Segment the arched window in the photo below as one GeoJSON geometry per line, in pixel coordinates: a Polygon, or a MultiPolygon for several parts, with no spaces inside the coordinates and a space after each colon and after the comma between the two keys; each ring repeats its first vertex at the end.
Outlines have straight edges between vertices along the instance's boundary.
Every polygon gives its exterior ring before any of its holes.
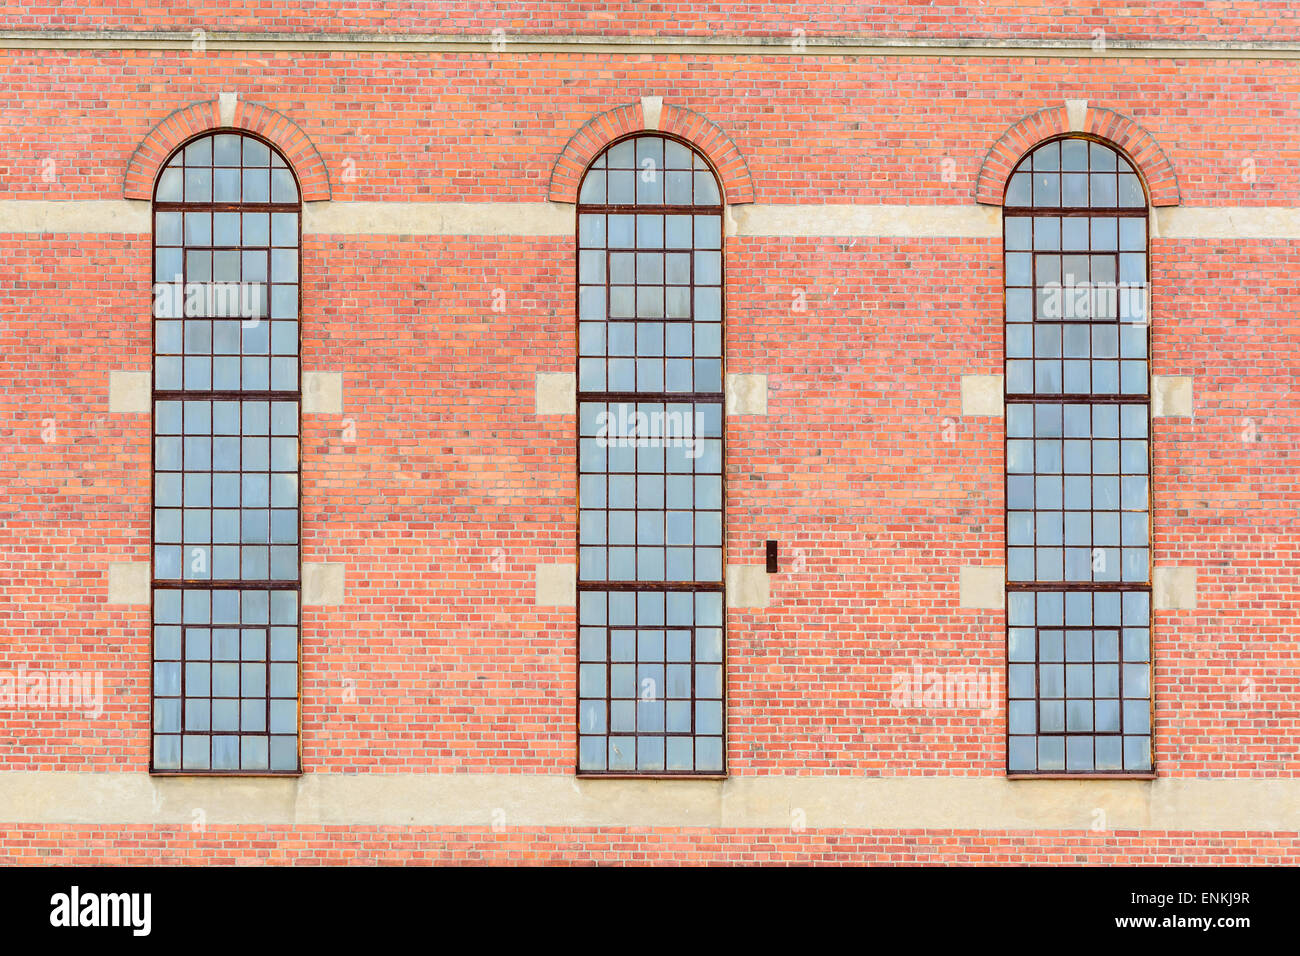
{"type": "Polygon", "coordinates": [[[578,772],[594,774],[722,774],[725,770],[724,726],[723,265],[722,197],[714,171],[692,147],[666,136],[646,134],[614,142],[589,166],[581,185],[578,208],[579,589],[578,772]]]}
{"type": "Polygon", "coordinates": [[[193,138],[170,157],[156,183],[154,201],[154,346],[152,771],[166,773],[296,773],[299,769],[298,727],[299,521],[299,294],[300,196],[295,174],[281,155],[261,139],[246,133],[220,130],[193,138]]]}
{"type": "Polygon", "coordinates": [[[1072,137],[1045,142],[1023,158],[1009,179],[1004,202],[1005,296],[1008,772],[1012,774],[1151,773],[1151,581],[1148,250],[1147,198],[1141,177],[1119,151],[1099,141],[1072,137]]]}

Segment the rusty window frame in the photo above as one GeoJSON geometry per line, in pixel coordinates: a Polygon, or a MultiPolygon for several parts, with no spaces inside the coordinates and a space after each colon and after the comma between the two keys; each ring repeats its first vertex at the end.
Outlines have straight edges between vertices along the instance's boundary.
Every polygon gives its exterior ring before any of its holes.
{"type": "MultiPolygon", "coordinates": [[[[579,555],[577,582],[578,600],[577,629],[578,653],[575,701],[575,771],[578,775],[608,778],[631,777],[716,778],[726,776],[727,707],[726,702],[726,618],[725,585],[726,553],[726,492],[725,469],[726,428],[725,415],[725,291],[726,287],[724,203],[721,178],[707,158],[688,142],[672,135],[656,131],[636,133],[614,140],[590,163],[581,180],[575,220],[575,310],[575,370],[577,382],[578,426],[575,431],[579,486],[576,504],[575,554],[579,555]],[[581,489],[583,475],[618,474],[609,470],[608,461],[602,472],[582,471],[583,407],[604,402],[606,409],[615,404],[690,405],[693,410],[702,404],[716,407],[719,430],[719,509],[697,509],[693,498],[691,511],[693,528],[697,526],[695,516],[703,510],[717,511],[720,528],[720,551],[718,579],[706,581],[695,579],[639,581],[635,580],[585,579],[582,572],[583,564],[582,522],[583,508],[581,489]],[[690,290],[692,303],[689,317],[680,322],[692,327],[691,361],[698,359],[696,331],[699,321],[695,318],[694,293],[697,287],[695,271],[696,253],[700,251],[717,251],[719,257],[717,285],[719,292],[717,328],[719,337],[717,389],[697,390],[693,372],[691,391],[603,389],[583,389],[581,365],[584,354],[582,346],[582,252],[604,251],[603,282],[605,300],[603,324],[605,348],[603,352],[605,384],[609,384],[609,362],[611,355],[608,336],[611,319],[612,285],[610,271],[612,255],[627,251],[625,247],[610,247],[608,231],[609,215],[655,215],[689,215],[694,225],[697,216],[716,216],[718,231],[718,249],[702,249],[697,245],[693,224],[691,246],[687,249],[677,247],[669,248],[666,234],[660,246],[641,246],[635,218],[632,252],[670,253],[690,252],[690,282],[684,287],[690,290]],[[609,741],[612,736],[623,736],[612,732],[614,704],[628,702],[627,698],[612,696],[614,631],[638,630],[635,626],[612,627],[607,621],[600,629],[604,631],[604,655],[603,732],[582,734],[584,701],[596,701],[598,696],[583,697],[583,604],[598,601],[601,594],[606,595],[603,604],[608,609],[616,595],[638,595],[637,622],[641,613],[639,596],[663,594],[665,609],[671,601],[682,602],[682,595],[717,595],[703,600],[718,603],[720,610],[718,629],[721,633],[718,660],[697,660],[696,630],[713,626],[699,624],[695,617],[690,628],[690,659],[684,662],[691,667],[690,733],[672,734],[666,728],[660,732],[633,730],[628,737],[662,737],[666,754],[669,736],[687,736],[696,741],[697,703],[719,704],[719,722],[720,759],[716,767],[704,770],[698,769],[698,748],[692,743],[692,769],[608,769],[609,741]],[[637,197],[631,202],[596,202],[583,199],[583,193],[592,170],[602,169],[614,150],[626,143],[655,139],[685,148],[692,157],[692,200],[690,204],[662,202],[639,202],[637,197]],[[697,666],[712,666],[716,663],[720,690],[717,698],[696,696],[697,666]],[[582,757],[583,739],[605,738],[605,769],[584,768],[582,757]],[[604,241],[599,247],[582,245],[583,215],[601,215],[605,217],[604,241]],[[699,185],[694,177],[698,172],[710,175],[717,202],[697,203],[699,185]]],[[[663,319],[640,318],[634,315],[623,319],[635,326],[644,321],[670,323],[665,306],[663,319]]],[[[635,181],[640,183],[639,165],[607,168],[635,175],[635,181]]],[[[638,639],[633,664],[639,668],[642,663],[659,663],[640,660],[640,643],[638,639]]],[[[633,504],[633,521],[644,509],[637,509],[639,490],[633,504]]],[[[666,632],[686,630],[666,624],[658,626],[666,632]]],[[[666,303],[668,282],[666,274],[659,287],[663,289],[666,303]]],[[[662,662],[666,670],[669,663],[666,646],[662,662]]],[[[658,698],[667,710],[668,700],[664,694],[658,698]]],[[[607,515],[611,510],[607,497],[603,512],[607,515]]],[[[642,288],[643,284],[633,280],[632,289],[642,288]]],[[[691,545],[693,569],[696,544],[691,545]]],[[[660,169],[665,175],[665,193],[667,168],[661,165],[660,169]]],[[[604,546],[608,560],[608,534],[604,546]]],[[[695,614],[699,613],[699,600],[697,596],[695,614]]],[[[665,364],[665,389],[667,385],[667,369],[665,364]]],[[[632,474],[648,474],[634,469],[632,474]]]]}
{"type": "MultiPolygon", "coordinates": [[[[182,349],[180,353],[159,351],[159,323],[171,317],[158,315],[151,299],[152,360],[151,379],[151,448],[150,565],[151,569],[150,634],[150,773],[157,775],[288,776],[301,774],[301,630],[302,531],[301,504],[302,380],[302,213],[301,184],[293,166],[271,141],[244,129],[218,128],[193,136],[176,147],[163,163],[153,188],[150,283],[172,282],[159,277],[159,215],[179,213],[182,232],[178,245],[168,244],[162,248],[180,248],[182,284],[189,282],[187,250],[238,251],[241,257],[240,269],[242,282],[244,252],[249,249],[266,250],[265,304],[263,321],[267,322],[268,387],[264,389],[186,389],[185,356],[192,354],[218,355],[212,342],[216,330],[209,334],[210,347],[205,353],[187,352],[182,324],[182,349]],[[158,411],[160,402],[179,402],[183,416],[186,402],[209,402],[209,438],[218,435],[214,414],[217,402],[238,402],[239,438],[242,459],[244,437],[263,437],[244,432],[245,407],[250,403],[267,403],[268,420],[266,437],[270,446],[276,436],[273,405],[278,402],[292,402],[295,407],[293,438],[296,444],[293,473],[296,485],[294,494],[296,567],[294,579],[271,578],[270,536],[273,517],[272,498],[267,501],[267,578],[185,578],[184,548],[182,544],[182,577],[159,577],[157,564],[158,426],[158,411]],[[218,592],[238,592],[240,609],[239,627],[217,626],[211,621],[193,627],[182,618],[179,624],[158,621],[159,596],[178,591],[183,606],[185,593],[204,593],[209,607],[218,592]],[[271,388],[275,355],[272,334],[272,286],[291,284],[295,291],[294,389],[271,388]],[[194,200],[182,193],[180,200],[159,198],[167,175],[179,159],[182,168],[209,169],[209,182],[215,180],[216,170],[239,170],[241,200],[194,200]],[[262,694],[246,697],[214,696],[212,678],[215,663],[230,664],[230,660],[214,656],[211,631],[238,630],[237,656],[239,691],[248,677],[244,665],[263,666],[262,694]],[[284,601],[276,595],[292,592],[293,668],[293,697],[272,693],[275,667],[290,663],[287,659],[275,660],[273,628],[289,626],[273,620],[271,606],[284,601]],[[266,737],[266,766],[262,768],[213,768],[213,736],[235,736],[242,765],[244,737],[266,737]],[[240,241],[218,245],[215,234],[209,232],[209,243],[190,243],[185,233],[185,213],[234,213],[239,215],[240,241]],[[273,252],[291,248],[275,242],[275,213],[294,214],[293,283],[273,283],[273,252]],[[265,591],[268,611],[263,630],[264,644],[261,656],[245,655],[243,614],[247,596],[265,591]],[[188,665],[206,662],[186,658],[191,631],[208,631],[208,694],[185,696],[188,665]],[[288,732],[271,733],[275,722],[273,701],[293,700],[293,766],[273,768],[273,737],[289,737],[288,732]],[[218,700],[239,702],[238,729],[223,734],[212,729],[212,702],[218,700]],[[188,736],[208,738],[208,767],[184,767],[184,738],[188,736]],[[159,356],[181,355],[181,388],[159,388],[159,356]],[[267,213],[267,236],[265,244],[244,244],[244,213],[267,213]],[[179,766],[158,766],[156,743],[159,736],[181,737],[181,761],[179,766]],[[185,731],[186,701],[206,699],[209,706],[208,730],[185,731]],[[246,183],[243,171],[268,169],[266,201],[243,199],[246,183]],[[158,701],[178,700],[181,724],[178,732],[158,732],[158,701]],[[217,137],[237,136],[240,154],[238,167],[217,164],[215,154],[217,137]],[[158,659],[158,632],[161,627],[179,628],[179,656],[158,659]],[[179,663],[179,689],[177,694],[158,694],[159,664],[179,663]],[[245,700],[265,698],[262,730],[243,730],[245,700]],[[275,171],[286,171],[292,182],[294,201],[275,201],[275,171]],[[189,164],[186,150],[207,139],[208,163],[189,164]],[[247,141],[269,150],[267,165],[247,162],[247,141]]],[[[245,474],[266,474],[269,489],[273,474],[286,473],[273,468],[274,448],[269,446],[267,468],[244,469],[241,459],[239,470],[223,472],[239,476],[241,504],[238,508],[240,567],[243,571],[243,520],[242,491],[245,474]]],[[[241,327],[239,350],[232,355],[239,359],[239,378],[242,386],[245,354],[241,327]]],[[[184,457],[179,470],[182,497],[179,509],[184,522],[184,457]]],[[[208,557],[211,563],[215,542],[209,540],[208,557]]],[[[216,475],[215,462],[211,462],[207,474],[216,475]]],[[[212,315],[198,316],[213,322],[212,315]]],[[[209,526],[209,539],[216,536],[209,526]]],[[[210,515],[216,505],[207,505],[210,515]]]]}
{"type": "MultiPolygon", "coordinates": [[[[1006,607],[1005,642],[1006,689],[1004,700],[1007,715],[1006,736],[1006,771],[1009,778],[1153,777],[1155,773],[1154,733],[1154,633],[1151,601],[1154,540],[1154,513],[1151,487],[1153,438],[1150,411],[1151,350],[1149,193],[1138,166],[1118,148],[1098,138],[1084,135],[1068,135],[1044,141],[1026,153],[1008,176],[1003,211],[1004,338],[1003,354],[1004,390],[1004,490],[1007,496],[1004,506],[1004,566],[1006,570],[1006,607]],[[1145,473],[1146,480],[1147,554],[1145,580],[1124,580],[1122,550],[1116,547],[1121,563],[1119,579],[1114,581],[1066,581],[1064,565],[1060,580],[1040,579],[1035,555],[1034,578],[1012,579],[1012,565],[1010,471],[1011,411],[1013,406],[1030,405],[1035,409],[1052,404],[1096,407],[1105,405],[1136,406],[1144,409],[1146,450],[1145,473]],[[1115,282],[1122,282],[1123,271],[1119,260],[1123,247],[1121,219],[1140,219],[1143,224],[1141,251],[1145,260],[1142,278],[1146,307],[1142,354],[1145,370],[1142,392],[1123,393],[1122,351],[1116,351],[1117,378],[1115,391],[1098,392],[1092,390],[1095,358],[1093,336],[1089,335],[1089,391],[1066,392],[1063,364],[1059,392],[1038,390],[1037,370],[1033,360],[1037,358],[1037,334],[1030,333],[1030,374],[1034,377],[1032,390],[1013,391],[1008,340],[1013,325],[1027,326],[1033,331],[1040,327],[1037,266],[1039,253],[1065,255],[1064,241],[1058,241],[1055,249],[1038,249],[1034,217],[1060,218],[1063,235],[1065,220],[1082,218],[1089,221],[1088,244],[1079,254],[1089,256],[1115,253],[1115,282]],[[1088,159],[1085,202],[1066,204],[1060,199],[1056,205],[1035,204],[1033,173],[1040,172],[1032,162],[1041,149],[1056,149],[1059,189],[1063,183],[1062,144],[1070,141],[1085,143],[1088,159]],[[1022,611],[1012,610],[1032,604],[1036,609],[1043,600],[1039,595],[1062,594],[1062,605],[1071,600],[1082,603],[1078,595],[1095,595],[1088,603],[1093,610],[1098,606],[1096,594],[1115,594],[1120,602],[1121,618],[1115,625],[1079,625],[1072,627],[1067,623],[1043,625],[1036,615],[1030,627],[1014,617],[1022,611]],[[1061,687],[1068,679],[1070,661],[1066,659],[1067,634],[1089,632],[1089,694],[1071,697],[1065,688],[1060,697],[1044,695],[1043,664],[1056,665],[1055,657],[1048,661],[1043,660],[1042,631],[1062,633],[1061,687]],[[1030,222],[1029,258],[1031,271],[1028,285],[1032,310],[1027,322],[1012,323],[1009,291],[1024,285],[1011,286],[1008,268],[1011,251],[1008,234],[1009,220],[1027,218],[1030,222]],[[1092,168],[1095,149],[1105,150],[1115,159],[1117,177],[1124,171],[1132,174],[1141,191],[1142,205],[1120,205],[1122,179],[1116,178],[1115,204],[1094,204],[1092,168]],[[1070,700],[1091,702],[1091,727],[1095,729],[1099,702],[1117,701],[1119,728],[1115,734],[1088,729],[1069,730],[1068,705],[1070,700]],[[1012,696],[1012,668],[1028,663],[1011,659],[1021,651],[1013,648],[1013,638],[1022,639],[1026,630],[1032,637],[1033,690],[1031,697],[1012,696]],[[1097,696],[1097,665],[1112,665],[1108,647],[1103,660],[1098,660],[1099,640],[1109,643],[1111,630],[1118,635],[1119,645],[1113,662],[1117,669],[1118,685],[1115,695],[1097,696]],[[1119,737],[1121,768],[1096,770],[1096,737],[1119,737]],[[1070,738],[1093,737],[1091,769],[1068,770],[1068,743],[1070,738]],[[1114,250],[1095,249],[1091,220],[1111,218],[1117,221],[1117,240],[1114,250]],[[1129,663],[1145,667],[1146,699],[1124,697],[1124,681],[1129,663]],[[1062,766],[1043,770],[1040,743],[1044,737],[1062,738],[1062,766]],[[1062,730],[1042,730],[1042,702],[1062,701],[1062,730]],[[1146,766],[1129,768],[1125,736],[1146,739],[1146,766]],[[1019,711],[1013,713],[1013,704],[1034,704],[1033,733],[1011,733],[1019,711]],[[1034,767],[1013,766],[1013,750],[1016,740],[1034,740],[1034,767]],[[1145,633],[1144,660],[1126,661],[1128,630],[1145,633]],[[1139,712],[1134,712],[1134,724],[1146,726],[1145,733],[1125,735],[1124,730],[1129,721],[1126,704],[1131,700],[1144,702],[1144,723],[1139,712]],[[1130,623],[1125,606],[1130,600],[1138,607],[1145,606],[1141,627],[1130,623]],[[1023,196],[1023,187],[1029,190],[1028,202],[1011,202],[1013,190],[1023,196]],[[1125,594],[1143,595],[1136,601],[1125,594]]],[[[1061,508],[1063,525],[1060,549],[1064,557],[1066,547],[1064,523],[1068,513],[1085,509],[1068,509],[1063,486],[1061,508]]],[[[1118,449],[1116,479],[1122,486],[1123,460],[1122,429],[1115,439],[1118,449]]],[[[1033,525],[1032,549],[1037,552],[1039,510],[1036,506],[1029,511],[1033,525]]],[[[1089,431],[1089,477],[1093,479],[1093,450],[1098,439],[1089,431]]],[[[1123,543],[1123,499],[1121,486],[1116,505],[1123,543]]],[[[1117,313],[1114,323],[1118,336],[1122,336],[1123,318],[1117,313]]],[[[1038,471],[1013,473],[1019,475],[1028,474],[1037,486],[1038,471]]],[[[1086,513],[1093,517],[1097,512],[1090,500],[1086,513]]],[[[1039,441],[1036,423],[1031,432],[1032,441],[1039,441]]],[[[1099,324],[1094,318],[1085,324],[1090,330],[1099,324]]],[[[1053,671],[1050,683],[1054,693],[1057,676],[1053,671]]],[[[1060,474],[1063,479],[1068,473],[1062,460],[1060,474]]],[[[1095,532],[1095,521],[1090,521],[1090,535],[1095,532]]],[[[1051,174],[1050,161],[1042,172],[1051,174]]],[[[1059,351],[1063,363],[1065,354],[1063,346],[1059,351]]],[[[1064,449],[1065,433],[1062,429],[1061,442],[1064,449]]],[[[1057,319],[1057,324],[1066,325],[1065,319],[1057,319]]]]}

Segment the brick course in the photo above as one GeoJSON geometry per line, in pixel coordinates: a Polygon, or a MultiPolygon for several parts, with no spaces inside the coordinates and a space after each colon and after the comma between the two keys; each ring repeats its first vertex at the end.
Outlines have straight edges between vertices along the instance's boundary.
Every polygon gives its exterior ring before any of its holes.
{"type": "Polygon", "coordinates": [[[1154,836],[1133,832],[1042,831],[1033,833],[940,831],[843,831],[701,830],[645,828],[566,829],[417,828],[311,827],[248,828],[208,827],[197,833],[190,827],[23,827],[10,832],[0,862],[17,865],[168,865],[201,861],[217,865],[592,865],[607,864],[658,865],[738,864],[789,865],[952,865],[1015,866],[1030,860],[1049,865],[1131,866],[1296,865],[1300,852],[1295,833],[1247,832],[1191,832],[1154,836]]]}
{"type": "Polygon", "coordinates": [[[615,64],[607,54],[431,54],[278,52],[44,51],[0,51],[0,75],[11,103],[3,130],[0,193],[7,199],[123,199],[123,179],[132,155],[164,117],[228,91],[281,113],[306,134],[326,165],[333,200],[346,201],[539,201],[547,198],[553,169],[570,139],[596,116],[654,94],[718,127],[744,157],[758,202],[967,203],[975,200],[977,176],[990,149],[1021,120],[1075,97],[1128,118],[1152,136],[1176,173],[1182,205],[1295,205],[1300,189],[1299,85],[1290,62],[1076,59],[636,56],[615,64]]]}
{"type": "MultiPolygon", "coordinates": [[[[580,167],[611,134],[639,127],[641,95],[664,96],[663,130],[698,128],[733,202],[959,205],[994,200],[1026,119],[1079,97],[1137,137],[1158,203],[1216,207],[1300,206],[1300,82],[1293,64],[1275,61],[643,55],[105,51],[0,51],[0,200],[115,200],[146,197],[168,147],[215,123],[217,93],[239,92],[238,122],[285,145],[312,201],[571,202],[580,167]]],[[[534,373],[573,369],[572,238],[304,236],[302,368],[343,373],[343,414],[303,416],[303,559],[347,565],[346,603],[303,612],[303,764],[306,772],[566,773],[573,769],[574,611],[533,605],[533,565],[574,560],[573,420],[533,415],[534,373]]],[[[729,613],[729,772],[733,774],[997,776],[1004,766],[1003,705],[922,711],[890,705],[893,675],[909,668],[1002,670],[1003,613],[957,607],[958,567],[1002,560],[1002,420],[960,418],[960,375],[1001,372],[1000,239],[728,239],[727,371],[768,375],[768,416],[728,423],[728,561],[761,564],[764,538],[780,539],[785,566],[766,609],[729,613]]],[[[1152,239],[1153,373],[1195,375],[1195,415],[1154,425],[1155,563],[1198,567],[1198,609],[1155,615],[1156,760],[1161,776],[1295,777],[1295,621],[1299,615],[1297,248],[1295,241],[1152,239]]],[[[148,770],[149,609],[105,605],[108,562],[149,560],[150,436],[147,416],[107,413],[108,372],[150,367],[148,235],[5,234],[0,223],[0,446],[1,670],[92,668],[104,675],[105,713],[98,720],[55,710],[0,712],[0,770],[148,770]]],[[[8,825],[0,862],[811,862],[1296,863],[1296,833],[826,831],[269,827],[33,826],[8,825]]],[[[1168,17],[1145,5],[1120,34],[1292,39],[1285,4],[1183,4],[1168,17]]],[[[939,9],[892,25],[893,35],[1058,36],[1052,8],[1022,6],[970,33],[939,9]]],[[[197,12],[210,29],[343,29],[311,5],[239,3],[197,12]]],[[[164,11],[104,5],[84,11],[29,9],[10,26],[163,28],[180,23],[164,11]]],[[[659,30],[642,15],[570,18],[544,3],[535,29],[659,30]]],[[[807,31],[882,28],[879,4],[847,22],[838,8],[811,11],[807,31]]],[[[445,26],[372,6],[354,29],[431,30],[445,26]]],[[[456,5],[444,28],[484,31],[496,25],[473,5],[456,5]]],[[[778,15],[756,3],[736,15],[736,32],[764,32],[778,15]]],[[[688,13],[673,32],[701,29],[688,13]]],[[[1068,22],[1086,35],[1092,13],[1068,22]]]]}
{"type": "Polygon", "coordinates": [[[509,34],[595,34],[617,36],[762,36],[788,41],[798,37],[857,35],[884,37],[1066,39],[1091,43],[1094,31],[1103,30],[1107,39],[1226,40],[1240,42],[1296,40],[1296,8],[1283,0],[1249,0],[1228,5],[1211,0],[1135,1],[1119,11],[1105,5],[1029,0],[983,4],[978,10],[956,0],[941,0],[921,6],[909,2],[820,4],[792,9],[772,0],[757,2],[667,4],[619,0],[590,8],[561,0],[543,0],[516,11],[482,0],[452,2],[373,0],[348,5],[344,10],[325,0],[239,0],[227,3],[185,4],[182,10],[166,0],[139,3],[116,0],[71,8],[57,3],[27,3],[7,15],[10,29],[251,32],[441,34],[486,36],[499,29],[509,34]]]}

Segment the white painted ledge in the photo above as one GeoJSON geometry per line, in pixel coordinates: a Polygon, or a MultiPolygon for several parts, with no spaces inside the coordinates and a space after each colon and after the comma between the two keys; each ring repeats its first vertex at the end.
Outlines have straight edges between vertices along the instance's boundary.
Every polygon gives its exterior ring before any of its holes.
{"type": "Polygon", "coordinates": [[[190,825],[194,808],[203,807],[209,825],[487,826],[496,818],[508,827],[689,827],[790,829],[794,810],[810,829],[1091,830],[1102,813],[1110,830],[1270,832],[1300,831],[1300,778],[1217,778],[1173,777],[1150,780],[1008,780],[999,776],[762,775],[713,780],[583,780],[568,774],[386,773],[309,773],[293,778],[152,777],[140,772],[0,771],[0,819],[12,824],[145,825],[190,825]]]}
{"type": "Polygon", "coordinates": [[[0,200],[0,233],[105,234],[149,234],[152,229],[150,202],[134,200],[78,200],[72,201],[0,200]]]}
{"type": "Polygon", "coordinates": [[[348,202],[326,201],[305,204],[303,214],[303,234],[352,235],[356,234],[401,235],[572,236],[576,228],[574,206],[549,202],[496,203],[387,202],[348,202]]]}
{"type": "Polygon", "coordinates": [[[1300,207],[1180,207],[1157,207],[1155,211],[1159,238],[1164,239],[1300,239],[1300,207]]]}
{"type": "MultiPolygon", "coordinates": [[[[920,57],[1069,58],[1138,59],[1300,60],[1300,44],[1287,40],[1137,40],[1111,39],[1099,46],[1089,37],[1077,39],[925,37],[872,37],[850,34],[808,36],[796,51],[789,35],[752,36],[662,36],[555,33],[507,34],[503,36],[509,54],[563,53],[567,54],[753,56],[920,57]]],[[[503,37],[495,31],[481,34],[368,32],[360,29],[344,33],[298,33],[278,31],[210,31],[206,37],[207,50],[309,50],[330,52],[473,53],[500,55],[503,37]]],[[[77,49],[125,51],[151,49],[193,50],[193,37],[188,30],[0,30],[0,49],[77,49]]]]}
{"type": "Polygon", "coordinates": [[[948,205],[770,204],[748,204],[733,208],[736,235],[762,237],[922,237],[949,238],[1000,238],[1002,234],[1001,208],[976,204],[948,205]]]}
{"type": "MultiPolygon", "coordinates": [[[[904,204],[835,204],[793,203],[727,205],[727,235],[764,238],[796,237],[924,237],[956,239],[1001,237],[1001,207],[972,203],[936,205],[904,204]]],[[[575,206],[551,201],[459,203],[423,202],[348,202],[330,201],[304,203],[303,232],[307,235],[379,235],[548,236],[571,239],[575,230],[575,206]]],[[[0,233],[99,234],[149,235],[152,228],[148,201],[98,199],[94,200],[0,200],[0,233]]],[[[1163,239],[1255,239],[1300,240],[1300,207],[1261,206],[1189,207],[1155,207],[1151,233],[1163,239]]]]}

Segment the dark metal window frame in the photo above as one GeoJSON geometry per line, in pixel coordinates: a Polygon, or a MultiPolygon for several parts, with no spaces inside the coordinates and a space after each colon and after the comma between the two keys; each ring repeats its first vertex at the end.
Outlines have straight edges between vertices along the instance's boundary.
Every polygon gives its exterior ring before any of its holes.
{"type": "MultiPolygon", "coordinates": [[[[1120,147],[1104,139],[1087,134],[1074,133],[1048,138],[1027,150],[1007,177],[1004,192],[1037,150],[1049,143],[1080,140],[1105,146],[1129,164],[1141,183],[1146,201],[1143,206],[1002,206],[1003,333],[1002,368],[1005,377],[1007,365],[1007,222],[1008,218],[1046,216],[1094,218],[1141,218],[1144,223],[1145,288],[1147,305],[1146,332],[1147,389],[1140,395],[1084,393],[1004,393],[1004,436],[1002,480],[1004,495],[1004,545],[1005,593],[1057,591],[1061,592],[1140,591],[1149,594],[1148,652],[1149,728],[1151,767],[1149,771],[1114,770],[1110,771],[1010,771],[1010,687],[1006,676],[1010,666],[1009,602],[1005,601],[1004,642],[1004,771],[1007,779],[1154,779],[1157,775],[1156,751],[1155,688],[1156,643],[1154,605],[1151,599],[1155,542],[1155,518],[1153,488],[1154,433],[1151,416],[1152,334],[1153,315],[1151,287],[1150,190],[1139,165],[1120,147]],[[1008,476],[1007,411],[1012,404],[1141,405],[1147,409],[1147,471],[1148,565],[1146,582],[1069,582],[1010,581],[1009,507],[1005,497],[1008,476]]],[[[1037,289],[1036,261],[1032,259],[1031,288],[1037,289]]],[[[1076,736],[1098,736],[1094,730],[1072,732],[1076,736]]],[[[1071,737],[1071,732],[1064,730],[1051,736],[1071,737]]],[[[1036,313],[1027,324],[1035,328],[1038,320],[1036,313]]],[[[1038,255],[1031,242],[1031,257],[1038,255]]],[[[1037,651],[1035,655],[1036,672],[1039,665],[1037,651]]],[[[1035,692],[1035,705],[1042,699],[1035,692]]],[[[1124,704],[1121,685],[1120,708],[1124,704]]],[[[1092,255],[1090,234],[1088,255],[1092,255]]],[[[1120,659],[1121,675],[1123,662],[1121,648],[1120,659]]],[[[1098,630],[1094,624],[1084,629],[1098,630]]]]}
{"type": "MultiPolygon", "coordinates": [[[[150,595],[149,774],[157,776],[183,776],[292,777],[302,775],[302,531],[302,227],[303,213],[302,186],[295,167],[273,142],[250,130],[221,126],[189,137],[173,149],[160,165],[151,202],[150,289],[156,284],[157,238],[157,217],[160,212],[239,212],[294,213],[297,217],[297,349],[297,388],[293,392],[281,390],[158,390],[157,385],[157,316],[150,296],[151,346],[150,461],[150,595]],[[297,680],[296,770],[258,770],[159,768],[154,766],[155,708],[154,672],[156,661],[154,596],[158,590],[197,591],[293,591],[298,594],[297,651],[295,662],[297,680]],[[159,579],[156,575],[155,505],[156,485],[156,440],[154,419],[158,401],[294,401],[297,408],[297,434],[298,449],[296,502],[298,567],[296,581],[231,579],[159,579]],[[194,142],[224,134],[255,140],[268,147],[273,155],[278,155],[294,180],[298,198],[292,203],[158,201],[157,192],[163,175],[175,158],[194,142]]],[[[266,690],[268,717],[265,734],[270,739],[270,624],[267,625],[267,680],[266,690]]],[[[184,737],[184,645],[187,628],[182,624],[181,736],[184,737]]],[[[271,281],[268,271],[267,322],[269,318],[271,281]]],[[[182,284],[187,265],[182,251],[182,284]]],[[[182,233],[181,250],[188,249],[182,233]]]]}
{"type": "MultiPolygon", "coordinates": [[[[658,130],[641,130],[612,140],[594,157],[579,182],[578,195],[594,162],[622,143],[649,136],[677,142],[701,159],[714,177],[719,196],[718,205],[618,204],[576,202],[573,263],[574,287],[574,376],[580,382],[581,343],[580,312],[581,217],[585,214],[718,215],[720,222],[720,392],[672,392],[576,391],[575,463],[581,462],[581,409],[583,402],[664,403],[718,403],[720,411],[721,435],[721,576],[718,582],[684,581],[583,581],[581,575],[581,466],[577,463],[574,512],[574,552],[578,557],[577,591],[579,599],[575,614],[575,650],[580,644],[580,598],[583,591],[614,592],[714,592],[722,595],[722,691],[721,705],[722,771],[604,771],[582,770],[580,762],[581,695],[577,681],[581,665],[580,655],[575,653],[574,732],[574,770],[576,777],[606,779],[673,779],[714,780],[727,778],[728,692],[727,611],[725,589],[727,561],[727,492],[726,469],[727,427],[725,408],[726,357],[726,200],[721,177],[709,157],[686,139],[658,130]]],[[[610,282],[608,268],[610,249],[606,236],[605,325],[609,325],[610,282]]],[[[607,677],[605,738],[609,738],[611,695],[607,677]]],[[[692,669],[695,665],[694,632],[698,625],[692,623],[692,669]]],[[[694,258],[692,254],[690,289],[695,290],[694,258]]],[[[693,237],[690,252],[697,251],[693,237]]]]}

